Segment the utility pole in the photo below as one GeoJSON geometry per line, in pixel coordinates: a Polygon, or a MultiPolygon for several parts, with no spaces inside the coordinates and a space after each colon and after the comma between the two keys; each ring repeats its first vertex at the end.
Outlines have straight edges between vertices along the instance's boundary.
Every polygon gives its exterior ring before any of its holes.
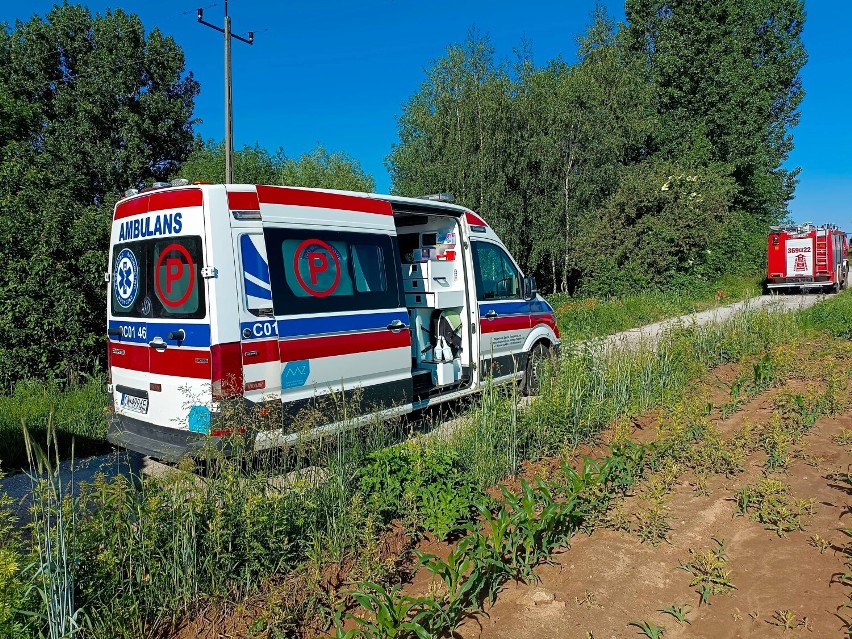
{"type": "Polygon", "coordinates": [[[231,66],[231,37],[252,46],[255,33],[249,31],[247,39],[232,33],[230,17],[228,13],[228,0],[224,0],[224,29],[203,20],[203,8],[198,8],[197,13],[198,22],[224,34],[224,53],[225,107],[225,184],[233,183],[233,152],[232,97],[231,66]]]}

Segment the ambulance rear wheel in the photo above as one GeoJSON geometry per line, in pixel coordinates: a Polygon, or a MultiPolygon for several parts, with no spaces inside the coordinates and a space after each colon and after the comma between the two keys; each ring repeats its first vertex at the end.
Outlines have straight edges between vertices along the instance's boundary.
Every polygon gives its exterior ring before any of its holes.
{"type": "Polygon", "coordinates": [[[527,364],[523,382],[523,391],[525,395],[530,396],[538,395],[541,385],[541,376],[544,374],[546,363],[549,358],[550,352],[547,346],[542,342],[538,342],[531,350],[528,356],[527,364]]]}

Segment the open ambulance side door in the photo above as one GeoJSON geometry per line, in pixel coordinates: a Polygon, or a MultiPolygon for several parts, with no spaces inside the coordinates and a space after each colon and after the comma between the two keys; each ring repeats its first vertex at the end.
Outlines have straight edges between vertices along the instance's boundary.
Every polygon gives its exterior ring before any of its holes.
{"type": "Polygon", "coordinates": [[[402,289],[395,226],[390,203],[372,198],[283,187],[257,186],[269,271],[280,362],[280,393],[285,415],[294,416],[321,396],[334,395],[334,403],[339,409],[342,390],[350,411],[364,413],[397,407],[402,409],[412,404],[412,388],[410,323],[402,289]]]}

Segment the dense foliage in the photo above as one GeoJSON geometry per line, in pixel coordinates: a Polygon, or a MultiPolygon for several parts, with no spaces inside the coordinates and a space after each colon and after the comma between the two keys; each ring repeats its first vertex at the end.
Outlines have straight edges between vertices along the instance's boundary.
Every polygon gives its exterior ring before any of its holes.
{"type": "Polygon", "coordinates": [[[761,265],[766,226],[785,218],[797,175],[781,168],[792,146],[790,128],[796,124],[802,93],[799,73],[807,58],[800,38],[805,13],[801,0],[766,0],[744,4],[731,0],[709,3],[656,0],[629,0],[626,7],[627,25],[617,25],[599,8],[587,33],[579,39],[576,64],[557,59],[538,67],[523,49],[514,65],[496,61],[488,38],[470,37],[463,46],[453,46],[427,72],[427,78],[405,106],[399,121],[399,140],[388,159],[397,194],[412,195],[449,190],[459,202],[485,213],[517,257],[534,271],[542,284],[553,290],[591,294],[619,293],[640,287],[677,288],[702,285],[725,273],[752,271],[761,265]]]}
{"type": "MultiPolygon", "coordinates": [[[[320,146],[296,159],[288,158],[281,148],[273,154],[259,145],[245,147],[234,154],[234,183],[282,185],[370,192],[375,191],[375,183],[372,177],[365,173],[358,162],[342,152],[330,153],[320,146]]],[[[195,149],[182,166],[177,176],[196,181],[219,183],[224,182],[224,145],[211,140],[202,143],[199,139],[195,149]]]]}
{"type": "Polygon", "coordinates": [[[0,381],[4,386],[21,377],[55,375],[72,378],[80,371],[91,371],[104,350],[105,297],[103,282],[112,206],[126,187],[169,176],[192,149],[191,115],[198,85],[191,75],[184,75],[184,54],[174,41],[156,29],[147,33],[138,17],[119,10],[95,16],[82,6],[64,4],[11,28],[0,28],[0,264],[0,381]]]}

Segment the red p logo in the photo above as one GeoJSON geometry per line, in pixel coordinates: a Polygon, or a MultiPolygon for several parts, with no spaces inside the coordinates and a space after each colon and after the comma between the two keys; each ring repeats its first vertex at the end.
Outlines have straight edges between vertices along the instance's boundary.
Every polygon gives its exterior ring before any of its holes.
{"type": "Polygon", "coordinates": [[[328,268],[328,258],[326,252],[320,252],[312,251],[307,253],[308,262],[311,284],[315,287],[318,283],[318,274],[325,272],[328,268]]]}
{"type": "Polygon", "coordinates": [[[293,255],[293,270],[300,286],[308,295],[315,297],[325,297],[332,294],[337,289],[341,276],[341,266],[337,252],[330,244],[318,239],[307,239],[299,244],[293,255]],[[321,283],[320,276],[323,275],[321,283]]]}
{"type": "Polygon", "coordinates": [[[180,280],[183,276],[184,264],[182,260],[175,258],[168,258],[166,261],[166,293],[171,295],[173,282],[180,280]]]}

